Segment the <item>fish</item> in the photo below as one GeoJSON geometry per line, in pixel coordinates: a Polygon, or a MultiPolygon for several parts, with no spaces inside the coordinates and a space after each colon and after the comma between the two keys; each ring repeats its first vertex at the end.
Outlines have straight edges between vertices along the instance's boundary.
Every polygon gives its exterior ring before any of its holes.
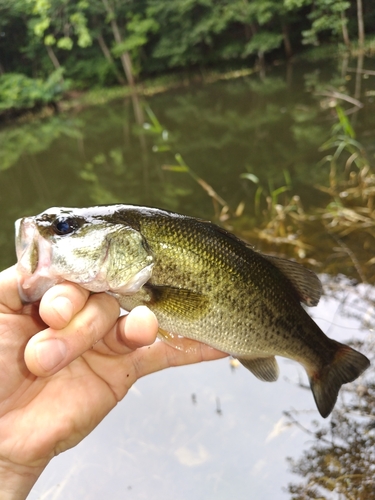
{"type": "Polygon", "coordinates": [[[49,288],[63,281],[73,282],[92,292],[106,292],[115,296],[121,307],[128,311],[139,305],[147,305],[155,314],[159,323],[159,337],[176,347],[177,339],[184,337],[199,341],[231,355],[262,381],[276,381],[280,372],[275,356],[289,358],[301,364],[306,371],[317,408],[322,417],[327,417],[334,408],[341,386],[356,379],[371,364],[366,356],[348,346],[327,337],[302,306],[316,306],[323,292],[321,282],[315,273],[296,262],[276,256],[263,254],[233,234],[212,222],[156,208],[117,204],[84,208],[53,207],[35,216],[22,218],[16,221],[16,245],[19,292],[23,302],[37,302],[49,288]]]}

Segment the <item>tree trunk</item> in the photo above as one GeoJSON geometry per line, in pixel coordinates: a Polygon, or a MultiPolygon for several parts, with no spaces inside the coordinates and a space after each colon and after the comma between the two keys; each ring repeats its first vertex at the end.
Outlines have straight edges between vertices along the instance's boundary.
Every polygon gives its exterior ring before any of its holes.
{"type": "Polygon", "coordinates": [[[251,39],[252,33],[251,26],[250,28],[249,24],[244,24],[244,28],[245,40],[248,41],[251,39]]]}
{"type": "Polygon", "coordinates": [[[342,78],[344,78],[346,77],[349,61],[349,54],[347,51],[343,56],[341,70],[341,74],[342,78]]]}
{"type": "Polygon", "coordinates": [[[59,69],[61,66],[51,46],[50,45],[46,45],[46,49],[52,63],[55,69],[59,69]]]}
{"type": "Polygon", "coordinates": [[[357,61],[356,75],[355,84],[354,98],[358,100],[360,99],[361,95],[361,87],[363,75],[362,72],[363,72],[364,54],[362,51],[358,56],[357,61]]]}
{"type": "Polygon", "coordinates": [[[130,55],[128,51],[127,51],[121,54],[121,60],[123,68],[130,86],[134,88],[135,84],[132,68],[132,63],[130,55]]]}
{"type": "Polygon", "coordinates": [[[351,44],[350,41],[347,26],[347,19],[343,10],[341,13],[342,34],[344,42],[347,48],[350,49],[351,44]]]}
{"type": "Polygon", "coordinates": [[[284,46],[285,51],[287,58],[288,58],[292,57],[293,53],[291,44],[289,36],[289,31],[288,26],[284,21],[282,24],[282,30],[284,46]]]}
{"type": "Polygon", "coordinates": [[[265,68],[266,67],[265,62],[264,51],[259,50],[258,53],[259,72],[260,77],[262,80],[264,79],[266,75],[265,68]]]}
{"type": "Polygon", "coordinates": [[[135,91],[132,91],[131,94],[132,103],[136,121],[140,128],[143,130],[142,128],[145,121],[143,111],[138,95],[135,91]]]}
{"type": "MultiPolygon", "coordinates": [[[[361,90],[363,74],[364,52],[362,51],[358,53],[357,63],[355,83],[354,98],[358,100],[361,98],[361,90]]],[[[353,115],[351,121],[353,127],[355,128],[357,124],[359,107],[355,106],[353,115]]]]}
{"type": "Polygon", "coordinates": [[[101,33],[97,36],[97,39],[104,56],[107,60],[113,69],[116,77],[119,83],[123,85],[125,81],[119,72],[116,66],[115,62],[107,45],[106,44],[104,39],[101,33]]]}
{"type": "MultiPolygon", "coordinates": [[[[134,88],[135,84],[132,67],[132,63],[130,55],[128,51],[126,51],[121,54],[120,58],[123,68],[125,74],[130,87],[134,88]]],[[[110,18],[110,22],[112,30],[116,43],[120,44],[123,41],[121,35],[120,30],[116,21],[114,12],[112,7],[107,0],[102,0],[104,6],[110,18]]]]}
{"type": "Polygon", "coordinates": [[[363,14],[363,7],[362,0],[357,0],[357,8],[358,28],[358,37],[359,47],[363,49],[365,37],[364,25],[363,14]]]}
{"type": "Polygon", "coordinates": [[[290,58],[287,62],[286,69],[286,77],[287,87],[290,88],[292,87],[293,77],[293,63],[291,59],[290,58]]]}

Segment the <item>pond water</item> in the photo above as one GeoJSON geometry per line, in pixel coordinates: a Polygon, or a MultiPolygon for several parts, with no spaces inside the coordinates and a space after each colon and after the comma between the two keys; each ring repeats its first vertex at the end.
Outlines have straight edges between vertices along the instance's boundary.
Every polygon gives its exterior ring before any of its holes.
{"type": "MultiPolygon", "coordinates": [[[[288,238],[261,239],[253,227],[261,223],[268,198],[279,204],[289,192],[300,197],[305,210],[326,205],[329,198],[314,186],[327,185],[331,167],[326,163],[317,164],[324,154],[317,149],[329,138],[336,114],[333,105],[336,98],[332,89],[360,100],[365,106],[349,110],[353,103],[343,102],[360,141],[375,159],[375,77],[349,71],[356,61],[332,62],[274,68],[264,79],[256,74],[208,83],[193,83],[134,102],[130,98],[0,130],[0,205],[2,216],[0,232],[0,270],[15,262],[13,221],[22,216],[36,214],[51,206],[88,206],[96,204],[120,203],[156,206],[222,223],[260,248],[298,258],[322,274],[327,292],[318,307],[309,312],[330,337],[343,341],[361,342],[367,350],[373,345],[374,291],[372,287],[374,236],[369,228],[359,236],[336,239],[321,233],[322,226],[312,225],[302,235],[300,227],[295,233],[302,240],[300,244],[285,244],[288,238]],[[134,104],[142,110],[145,119],[134,120],[134,104]],[[208,185],[216,192],[218,201],[213,202],[208,185]],[[364,276],[367,283],[354,286],[364,276]],[[192,170],[182,173],[185,163],[192,170]]],[[[111,498],[158,499],[272,499],[293,498],[287,490],[288,483],[299,483],[299,478],[292,474],[285,457],[301,458],[304,449],[309,449],[312,438],[302,427],[317,419],[315,430],[322,425],[301,367],[284,359],[280,360],[281,376],[276,384],[261,383],[241,367],[233,369],[227,359],[215,362],[165,371],[138,381],[127,396],[84,442],[54,460],[35,486],[30,499],[71,498],[102,499],[105,495],[111,498]],[[285,412],[296,410],[299,426],[285,412]]],[[[339,498],[335,492],[326,498],[339,498]]]]}

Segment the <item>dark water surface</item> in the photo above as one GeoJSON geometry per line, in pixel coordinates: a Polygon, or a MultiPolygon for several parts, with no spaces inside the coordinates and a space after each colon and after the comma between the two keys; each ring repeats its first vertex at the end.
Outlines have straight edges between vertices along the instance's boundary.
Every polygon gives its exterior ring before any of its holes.
{"type": "MultiPolygon", "coordinates": [[[[350,115],[359,139],[375,159],[375,77],[347,72],[340,61],[295,67],[277,67],[263,81],[256,75],[208,84],[196,84],[141,99],[140,105],[151,128],[135,122],[131,98],[0,130],[0,270],[15,262],[13,225],[16,218],[38,213],[51,206],[86,206],[111,203],[150,205],[216,221],[221,209],[210,197],[193,176],[169,168],[185,163],[223,198],[233,213],[241,202],[246,203],[241,217],[220,220],[261,247],[302,259],[324,275],[327,294],[312,312],[314,318],[329,336],[342,341],[360,341],[373,347],[374,291],[372,287],[374,238],[369,233],[349,250],[356,255],[335,250],[337,242],[325,238],[314,225],[311,229],[311,240],[300,246],[276,245],[256,240],[254,230],[268,197],[281,204],[285,186],[301,198],[304,208],[325,206],[327,199],[314,185],[327,185],[329,170],[327,164],[316,165],[324,154],[317,149],[329,138],[335,115],[332,88],[360,99],[364,107],[350,115]],[[360,281],[358,266],[363,269],[369,283],[355,286],[353,280],[360,281]],[[162,126],[160,131],[147,113],[149,107],[162,126]]],[[[315,432],[322,424],[309,390],[304,390],[307,380],[301,365],[282,359],[280,380],[274,384],[261,383],[243,368],[231,369],[228,360],[165,371],[138,381],[126,398],[83,443],[53,461],[34,488],[30,499],[122,498],[147,499],[264,499],[293,498],[286,488],[289,482],[298,483],[300,478],[290,473],[286,457],[300,458],[314,438],[299,425],[292,425],[285,411],[296,410],[298,422],[309,428],[311,420],[316,419],[315,432]]],[[[369,477],[361,470],[355,474],[358,488],[369,477]]],[[[331,493],[324,492],[328,498],[337,498],[341,490],[339,480],[331,493]]]]}

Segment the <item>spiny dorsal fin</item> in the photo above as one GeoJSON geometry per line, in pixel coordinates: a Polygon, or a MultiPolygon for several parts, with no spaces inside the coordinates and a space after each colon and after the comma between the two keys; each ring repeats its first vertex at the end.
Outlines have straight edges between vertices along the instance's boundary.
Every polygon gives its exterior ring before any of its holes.
{"type": "Polygon", "coordinates": [[[147,289],[152,297],[151,304],[155,304],[165,312],[174,315],[185,317],[189,317],[190,319],[199,317],[206,313],[209,306],[209,299],[204,295],[190,290],[164,285],[155,285],[148,283],[143,287],[147,289]]]}
{"type": "Polygon", "coordinates": [[[247,359],[238,358],[241,364],[249,370],[259,379],[263,381],[272,382],[278,380],[279,370],[278,364],[274,356],[268,357],[262,357],[247,359]]]}
{"type": "Polygon", "coordinates": [[[318,277],[315,273],[296,262],[286,259],[274,256],[267,255],[261,254],[283,273],[289,280],[297,292],[301,302],[308,306],[316,306],[318,303],[323,292],[322,285],[318,277]]]}

